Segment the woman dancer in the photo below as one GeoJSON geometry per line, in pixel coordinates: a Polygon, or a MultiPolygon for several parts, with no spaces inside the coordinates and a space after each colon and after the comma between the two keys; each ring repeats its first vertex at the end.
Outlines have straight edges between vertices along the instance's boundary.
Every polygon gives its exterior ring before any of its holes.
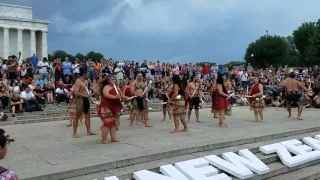
{"type": "Polygon", "coordinates": [[[170,133],[188,132],[188,128],[187,123],[185,119],[186,118],[185,99],[184,101],[185,97],[184,91],[182,87],[182,83],[180,77],[175,75],[174,75],[172,79],[173,83],[173,87],[171,91],[169,100],[167,101],[167,105],[168,104],[172,103],[173,114],[174,120],[175,130],[170,133]],[[184,127],[184,129],[180,131],[179,130],[179,120],[181,121],[184,127]]]}
{"type": "MultiPolygon", "coordinates": [[[[130,118],[130,129],[133,129],[133,125],[134,117],[137,116],[137,125],[139,124],[138,121],[140,121],[141,117],[141,113],[143,118],[144,117],[146,117],[143,114],[147,113],[147,102],[146,97],[147,99],[146,92],[146,85],[143,81],[143,78],[141,73],[140,72],[137,76],[136,80],[131,88],[131,90],[134,96],[136,96],[132,99],[131,104],[132,102],[132,115],[130,118]]],[[[149,119],[145,118],[145,127],[152,127],[152,126],[148,124],[148,120],[149,119]]]]}
{"type": "Polygon", "coordinates": [[[258,77],[254,77],[254,84],[251,89],[250,93],[251,99],[251,107],[250,109],[254,111],[255,121],[255,122],[259,122],[258,118],[258,114],[260,115],[261,121],[262,123],[263,121],[263,111],[262,113],[265,103],[264,105],[264,100],[262,96],[263,96],[263,87],[261,83],[261,81],[258,77]]]}
{"type": "MultiPolygon", "coordinates": [[[[171,90],[173,86],[170,81],[165,81],[161,89],[160,95],[161,94],[163,98],[163,101],[164,103],[168,101],[169,97],[168,95],[170,90],[171,90]]],[[[171,107],[170,104],[163,104],[163,109],[162,107],[163,115],[163,121],[167,120],[166,119],[166,115],[167,113],[165,112],[168,112],[169,120],[171,123],[172,119],[172,115],[170,107],[171,107]]]]}
{"type": "Polygon", "coordinates": [[[102,143],[104,144],[108,144],[107,136],[110,131],[111,141],[112,142],[119,142],[116,138],[116,132],[120,123],[120,113],[122,108],[121,99],[126,100],[127,99],[115,85],[116,81],[116,77],[109,75],[107,75],[107,76],[99,81],[99,93],[101,97],[101,102],[97,107],[97,113],[103,123],[102,132],[102,143]],[[117,89],[114,88],[116,87],[117,89]]]}
{"type": "MultiPolygon", "coordinates": [[[[70,89],[70,98],[68,110],[69,116],[69,124],[67,125],[68,127],[72,126],[72,123],[75,118],[76,106],[76,104],[74,102],[75,94],[74,96],[73,90],[74,86],[73,85],[70,89]]],[[[83,116],[82,114],[79,120],[78,126],[81,126],[83,121],[83,116]]]]}
{"type": "MultiPolygon", "coordinates": [[[[130,99],[134,97],[134,95],[131,91],[131,86],[133,86],[133,82],[135,82],[131,79],[129,79],[127,84],[126,85],[124,89],[124,95],[130,99]]],[[[132,112],[132,106],[131,101],[127,101],[125,102],[127,106],[127,111],[131,112],[130,113],[130,116],[128,120],[130,120],[133,113],[132,112]]]]}
{"type": "Polygon", "coordinates": [[[218,114],[217,116],[218,113],[219,112],[213,109],[214,105],[214,99],[215,95],[217,92],[217,85],[216,80],[213,80],[211,84],[210,93],[211,93],[212,101],[212,113],[214,114],[213,118],[219,118],[218,114]]]}
{"type": "Polygon", "coordinates": [[[218,77],[216,81],[216,91],[214,95],[213,100],[212,107],[213,111],[215,111],[219,113],[219,120],[220,118],[219,124],[220,128],[227,128],[227,126],[228,125],[224,124],[225,115],[225,111],[228,107],[230,103],[230,97],[226,88],[224,84],[224,80],[223,75],[218,75],[218,77]]]}

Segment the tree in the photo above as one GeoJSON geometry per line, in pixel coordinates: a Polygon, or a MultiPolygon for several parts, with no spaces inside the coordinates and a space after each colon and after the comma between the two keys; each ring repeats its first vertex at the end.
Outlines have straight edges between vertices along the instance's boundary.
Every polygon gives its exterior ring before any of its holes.
{"type": "Polygon", "coordinates": [[[244,57],[246,63],[250,63],[255,66],[258,67],[266,67],[270,65],[278,66],[283,65],[284,65],[287,60],[288,60],[290,52],[285,38],[280,36],[275,35],[271,36],[269,35],[265,35],[263,36],[262,36],[254,42],[253,42],[249,44],[244,57]],[[253,53],[253,57],[251,56],[253,53]]]}
{"type": "Polygon", "coordinates": [[[93,61],[99,61],[104,58],[103,54],[93,51],[89,51],[91,52],[88,52],[86,56],[88,57],[86,58],[92,58],[93,61]]]}
{"type": "Polygon", "coordinates": [[[315,31],[312,37],[311,39],[310,37],[310,44],[306,46],[305,51],[306,56],[305,59],[306,65],[310,66],[315,65],[320,63],[320,18],[316,24],[315,31]]]}
{"type": "Polygon", "coordinates": [[[302,65],[301,61],[299,61],[300,57],[300,54],[294,42],[294,40],[293,36],[288,36],[285,38],[289,49],[289,58],[287,62],[287,65],[292,67],[293,66],[298,66],[302,65]]]}
{"type": "Polygon", "coordinates": [[[226,67],[230,69],[231,69],[235,66],[240,65],[238,64],[243,64],[243,62],[237,61],[231,61],[223,65],[226,67]]]}
{"type": "Polygon", "coordinates": [[[81,53],[77,53],[75,56],[75,58],[77,58],[82,61],[83,60],[87,59],[88,58],[81,53]]]}
{"type": "Polygon", "coordinates": [[[295,30],[293,32],[293,40],[296,47],[299,52],[300,55],[299,58],[301,64],[306,65],[310,64],[311,63],[307,61],[310,60],[309,52],[310,53],[313,51],[312,48],[313,39],[316,33],[317,29],[317,24],[314,22],[305,22],[295,30]],[[309,48],[308,50],[306,49],[309,48]]]}
{"type": "Polygon", "coordinates": [[[48,60],[51,62],[55,61],[54,60],[53,55],[49,53],[48,56],[48,60]]]}
{"type": "Polygon", "coordinates": [[[69,54],[62,50],[57,50],[52,53],[52,57],[53,59],[60,58],[63,60],[65,59],[65,56],[66,58],[69,54]]]}

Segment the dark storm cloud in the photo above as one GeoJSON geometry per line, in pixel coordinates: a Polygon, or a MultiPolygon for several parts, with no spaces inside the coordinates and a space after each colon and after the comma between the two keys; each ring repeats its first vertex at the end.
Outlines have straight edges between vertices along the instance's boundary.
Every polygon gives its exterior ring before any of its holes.
{"type": "Polygon", "coordinates": [[[147,1],[138,0],[48,0],[0,0],[3,3],[32,6],[34,10],[34,19],[46,19],[50,21],[48,37],[50,53],[58,48],[74,54],[78,52],[85,53],[92,50],[102,52],[105,56],[120,59],[141,60],[146,59],[150,60],[183,61],[187,62],[208,61],[223,62],[233,60],[242,60],[247,44],[264,34],[267,29],[271,33],[287,36],[304,21],[315,21],[319,17],[317,8],[320,4],[319,0],[309,0],[303,3],[297,0],[272,0],[266,1],[244,0],[239,1],[229,0],[154,0],[147,1]]]}

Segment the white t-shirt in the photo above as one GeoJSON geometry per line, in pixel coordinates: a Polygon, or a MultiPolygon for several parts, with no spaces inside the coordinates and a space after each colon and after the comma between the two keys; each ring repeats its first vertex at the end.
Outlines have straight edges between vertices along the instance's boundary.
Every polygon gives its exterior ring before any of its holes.
{"type": "Polygon", "coordinates": [[[43,67],[39,69],[39,73],[44,73],[42,74],[48,73],[47,68],[48,70],[49,64],[48,62],[39,61],[37,65],[38,66],[42,67],[40,66],[45,66],[47,67],[43,67]]]}
{"type": "Polygon", "coordinates": [[[20,95],[20,97],[24,99],[29,100],[33,97],[34,97],[34,95],[31,91],[28,93],[25,91],[23,91],[20,95]]]}
{"type": "Polygon", "coordinates": [[[58,94],[64,94],[68,92],[67,90],[63,88],[61,89],[62,88],[58,88],[54,91],[58,94]]]}
{"type": "Polygon", "coordinates": [[[81,66],[80,64],[79,64],[74,64],[72,65],[73,73],[78,74],[81,72],[79,71],[81,66]]]}

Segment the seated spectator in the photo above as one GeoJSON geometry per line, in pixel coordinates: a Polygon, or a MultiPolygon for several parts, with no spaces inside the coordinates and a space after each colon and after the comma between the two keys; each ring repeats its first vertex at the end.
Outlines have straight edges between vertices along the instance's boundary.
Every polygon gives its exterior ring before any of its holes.
{"type": "Polygon", "coordinates": [[[9,93],[8,89],[4,86],[2,88],[1,86],[0,95],[0,99],[2,103],[2,108],[5,109],[8,107],[9,99],[9,93]]]}
{"type": "Polygon", "coordinates": [[[14,92],[12,95],[11,101],[10,106],[11,104],[12,117],[15,117],[15,112],[18,111],[16,112],[20,114],[21,112],[22,114],[22,109],[23,101],[19,96],[18,94],[14,92]]]}
{"type": "Polygon", "coordinates": [[[284,100],[282,100],[281,96],[276,96],[275,98],[272,106],[275,107],[282,107],[284,104],[284,100]]]}
{"type": "Polygon", "coordinates": [[[316,108],[320,108],[320,90],[316,96],[315,96],[313,100],[314,104],[315,109],[316,108]]]}
{"type": "MultiPolygon", "coordinates": [[[[2,129],[0,129],[0,159],[4,159],[6,155],[8,146],[10,143],[11,142],[15,141],[8,136],[5,136],[5,131],[2,129]]],[[[18,180],[18,177],[14,172],[10,170],[0,166],[0,179],[3,180],[18,180]]]]}
{"type": "Polygon", "coordinates": [[[305,108],[310,108],[312,103],[311,104],[311,99],[310,98],[306,92],[304,92],[301,98],[302,103],[300,104],[305,108]]]}
{"type": "Polygon", "coordinates": [[[4,112],[4,111],[1,99],[0,100],[0,121],[5,121],[9,118],[8,117],[4,112]]]}
{"type": "Polygon", "coordinates": [[[31,108],[33,104],[36,108],[36,110],[41,111],[43,111],[40,106],[34,95],[31,91],[30,87],[28,86],[24,88],[26,89],[21,93],[20,97],[23,99],[24,103],[25,109],[27,112],[31,112],[32,110],[31,108]]]}
{"type": "Polygon", "coordinates": [[[44,92],[40,87],[40,85],[36,85],[36,87],[33,91],[33,93],[35,96],[37,100],[41,105],[41,106],[45,106],[45,101],[44,92]]]}
{"type": "Polygon", "coordinates": [[[59,107],[60,105],[61,107],[61,102],[65,101],[68,105],[69,101],[69,94],[68,90],[64,88],[64,85],[60,83],[59,85],[59,89],[58,87],[55,92],[56,94],[56,99],[59,107]]]}
{"type": "Polygon", "coordinates": [[[268,92],[267,93],[265,99],[265,104],[267,107],[271,107],[273,105],[274,101],[272,94],[272,92],[270,91],[268,92]]]}
{"type": "Polygon", "coordinates": [[[54,103],[53,100],[54,102],[53,96],[54,98],[54,93],[55,91],[53,86],[51,82],[48,82],[46,86],[44,88],[44,93],[45,93],[48,104],[52,104],[54,103]]]}

